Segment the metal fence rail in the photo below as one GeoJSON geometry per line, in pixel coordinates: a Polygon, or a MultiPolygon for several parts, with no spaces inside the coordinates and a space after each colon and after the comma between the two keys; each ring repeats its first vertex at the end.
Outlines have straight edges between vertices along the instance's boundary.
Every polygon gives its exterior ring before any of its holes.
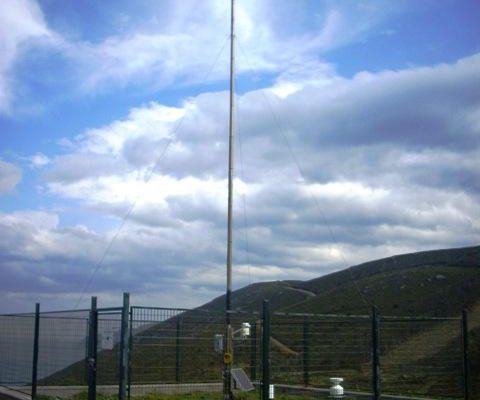
{"type": "MultiPolygon", "coordinates": [[[[224,360],[222,339],[225,329],[223,312],[209,310],[130,306],[127,293],[122,307],[98,308],[94,297],[91,310],[34,313],[0,316],[0,385],[31,395],[34,399],[39,395],[67,398],[80,392],[88,392],[88,400],[94,400],[97,392],[115,394],[120,399],[153,393],[222,392],[224,360]]],[[[331,377],[342,377],[349,398],[366,398],[379,399],[391,396],[424,397],[436,399],[474,399],[470,370],[468,320],[466,312],[457,318],[394,317],[381,316],[374,309],[371,315],[329,315],[270,313],[268,302],[264,302],[264,309],[257,313],[236,312],[231,314],[233,330],[233,368],[243,370],[256,387],[255,397],[264,400],[270,399],[269,390],[272,385],[287,398],[301,392],[303,398],[327,395],[331,377]]]]}

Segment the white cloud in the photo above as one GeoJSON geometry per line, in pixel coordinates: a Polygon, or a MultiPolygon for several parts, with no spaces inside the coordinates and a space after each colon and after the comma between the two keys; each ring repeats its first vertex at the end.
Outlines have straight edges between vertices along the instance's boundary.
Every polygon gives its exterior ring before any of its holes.
{"type": "MultiPolygon", "coordinates": [[[[382,238],[398,242],[400,247],[414,249],[415,237],[427,247],[447,246],[475,240],[478,234],[474,216],[477,211],[474,199],[479,196],[477,127],[472,117],[480,106],[470,92],[476,85],[479,56],[474,56],[449,65],[375,74],[360,74],[352,79],[344,79],[332,74],[326,82],[311,80],[303,74],[290,75],[285,81],[299,82],[296,90],[285,97],[272,97],[272,90],[248,92],[239,98],[239,133],[242,137],[243,171],[236,187],[248,198],[250,232],[260,241],[262,250],[275,248],[269,241],[301,237],[313,246],[311,254],[318,254],[317,243],[332,246],[335,241],[325,228],[315,230],[311,223],[323,224],[322,211],[338,233],[339,242],[366,242],[365,234],[356,238],[347,231],[363,225],[372,232],[371,242],[378,245],[382,238]],[[260,237],[258,228],[264,224],[268,227],[271,237],[260,237]],[[438,219],[446,226],[445,234],[436,235],[438,219]],[[280,133],[281,128],[289,139],[290,149],[286,147],[280,133]],[[296,154],[303,176],[291,158],[291,150],[296,154]],[[308,240],[298,229],[311,233],[308,240]],[[455,237],[448,234],[449,228],[458,233],[455,237]],[[449,116],[454,109],[455,124],[449,116]],[[425,232],[415,236],[415,228],[425,232]],[[466,232],[460,239],[458,230],[466,232]],[[385,224],[393,229],[382,230],[385,224]]],[[[131,219],[147,226],[179,226],[186,221],[204,221],[221,232],[225,207],[226,123],[225,93],[207,93],[190,100],[180,108],[170,108],[154,103],[132,110],[127,118],[97,129],[92,129],[77,138],[71,153],[57,158],[47,178],[50,193],[84,203],[121,217],[132,204],[137,204],[131,219]],[[149,184],[143,181],[155,163],[157,168],[149,184]]],[[[296,253],[281,260],[284,268],[295,263],[312,264],[299,256],[306,253],[302,243],[296,253]]],[[[263,265],[272,265],[269,254],[263,254],[257,261],[263,265]]],[[[322,259],[328,266],[338,265],[338,259],[331,255],[330,262],[322,259]]],[[[240,194],[236,204],[241,209],[240,194]]],[[[279,248],[279,253],[285,255],[285,249],[279,248]]]]}
{"type": "Polygon", "coordinates": [[[83,144],[82,151],[108,155],[120,153],[127,142],[134,140],[140,137],[148,136],[152,141],[166,139],[170,138],[173,125],[176,122],[184,115],[185,110],[166,106],[152,102],[148,106],[137,108],[131,110],[126,120],[116,121],[107,126],[100,129],[93,129],[89,130],[82,136],[78,138],[80,143],[83,144]]]}
{"type": "Polygon", "coordinates": [[[22,173],[21,169],[13,164],[0,160],[0,195],[9,193],[13,191],[21,180],[22,178],[22,173]]]}
{"type": "Polygon", "coordinates": [[[41,211],[19,211],[9,214],[1,214],[2,224],[12,227],[16,226],[18,224],[25,224],[35,229],[44,229],[48,230],[57,229],[59,220],[57,215],[41,211]]]}
{"type": "Polygon", "coordinates": [[[0,96],[0,113],[9,113],[12,100],[16,94],[14,91],[15,84],[13,82],[13,67],[24,48],[35,41],[43,40],[52,41],[55,36],[48,28],[41,10],[36,1],[32,0],[7,1],[0,2],[0,96]]]}
{"type": "MultiPolygon", "coordinates": [[[[334,68],[313,56],[364,36],[377,17],[366,18],[356,25],[342,7],[321,11],[317,32],[306,36],[299,26],[293,37],[271,22],[262,25],[264,5],[257,2],[241,2],[249,11],[238,10],[243,47],[252,55],[251,64],[240,64],[240,70],[282,71],[271,88],[244,93],[238,100],[239,143],[235,211],[235,263],[239,266],[236,285],[247,283],[250,274],[254,280],[310,278],[370,259],[410,251],[472,244],[480,241],[479,206],[479,54],[453,64],[378,73],[361,73],[348,80],[338,75],[334,68]],[[242,194],[246,194],[247,226],[243,225],[242,194]]],[[[134,108],[122,119],[87,130],[75,138],[64,139],[63,155],[48,159],[39,154],[34,164],[47,166],[43,184],[58,203],[65,199],[92,216],[96,223],[106,216],[119,224],[102,234],[92,227],[62,227],[60,216],[49,213],[24,213],[2,214],[0,223],[8,234],[1,247],[4,270],[19,279],[26,290],[39,285],[46,291],[57,290],[65,299],[80,291],[71,281],[82,282],[91,274],[112,237],[116,238],[90,290],[105,292],[110,300],[113,288],[128,288],[148,299],[158,299],[152,291],[171,293],[177,290],[201,301],[222,287],[225,253],[227,93],[203,93],[174,108],[155,102],[134,108]],[[136,205],[122,231],[115,237],[123,217],[132,205],[136,205]]],[[[68,52],[84,69],[84,86],[93,89],[111,84],[129,85],[132,80],[160,79],[159,85],[182,80],[197,82],[212,58],[195,40],[217,47],[221,40],[213,32],[227,27],[222,18],[223,2],[205,2],[200,5],[202,11],[189,16],[185,2],[174,2],[173,17],[160,33],[147,28],[92,43],[69,44],[68,52]],[[204,21],[204,11],[213,11],[212,22],[204,21]]],[[[19,182],[9,176],[5,191],[11,190],[19,182]]],[[[222,63],[219,75],[227,71],[222,63]]]]}
{"type": "Polygon", "coordinates": [[[44,154],[40,153],[38,153],[30,157],[30,166],[33,168],[41,168],[49,164],[51,160],[50,161],[49,157],[44,154]]]}
{"type": "Polygon", "coordinates": [[[298,91],[307,86],[310,87],[323,87],[332,86],[341,81],[334,68],[331,64],[315,61],[305,61],[300,64],[291,66],[288,70],[279,74],[274,85],[271,89],[272,93],[281,98],[284,98],[298,91]]]}
{"type": "Polygon", "coordinates": [[[366,203],[370,202],[374,203],[383,199],[389,194],[389,190],[382,188],[377,188],[367,187],[361,183],[357,182],[333,182],[325,184],[315,184],[310,186],[306,186],[304,190],[308,193],[318,198],[339,199],[343,199],[347,201],[352,200],[359,202],[366,203]]]}
{"type": "MultiPolygon", "coordinates": [[[[82,28],[77,26],[71,28],[76,33],[55,31],[49,27],[37,0],[1,1],[0,8],[0,49],[2,56],[0,63],[0,113],[12,112],[11,105],[19,92],[28,95],[28,83],[22,81],[15,68],[16,62],[34,47],[54,46],[55,51],[43,60],[39,57],[37,68],[45,74],[46,95],[56,95],[58,90],[51,82],[62,87],[62,96],[75,94],[90,95],[119,88],[134,87],[151,91],[175,85],[175,87],[221,80],[228,76],[227,42],[229,33],[229,4],[219,0],[184,2],[164,0],[161,7],[147,3],[140,6],[135,15],[126,16],[120,11],[114,13],[111,21],[106,22],[109,28],[99,36],[81,34],[82,28]],[[56,72],[58,67],[62,73],[54,76],[49,72],[53,58],[56,72]],[[46,60],[50,64],[40,64],[46,60]]],[[[349,4],[324,2],[320,3],[312,2],[300,8],[288,1],[262,1],[246,0],[237,3],[237,17],[239,45],[237,53],[237,73],[296,73],[307,65],[323,65],[321,58],[328,51],[366,38],[375,26],[399,8],[383,1],[374,6],[353,7],[349,4]]],[[[72,22],[62,20],[62,15],[50,10],[57,27],[68,26],[72,22]]],[[[277,84],[277,93],[288,93],[293,90],[291,82],[277,84]]],[[[311,81],[315,74],[310,73],[311,81]]]]}
{"type": "MultiPolygon", "coordinates": [[[[228,75],[228,57],[222,56],[213,64],[222,48],[227,49],[226,43],[229,33],[229,4],[216,0],[208,0],[200,2],[165,1],[160,14],[156,6],[150,10],[148,19],[132,19],[127,30],[95,42],[89,41],[70,42],[65,48],[66,55],[72,62],[82,83],[83,90],[88,93],[115,87],[146,84],[157,88],[173,85],[201,84],[208,80],[225,79],[228,75]]],[[[303,65],[320,61],[318,57],[328,51],[365,38],[370,30],[398,8],[382,1],[380,6],[362,7],[352,7],[348,4],[319,4],[312,2],[309,7],[295,7],[290,2],[245,0],[237,3],[237,35],[239,41],[237,73],[256,72],[277,72],[298,68],[303,65]],[[307,31],[303,26],[310,19],[314,29],[307,31]]]]}

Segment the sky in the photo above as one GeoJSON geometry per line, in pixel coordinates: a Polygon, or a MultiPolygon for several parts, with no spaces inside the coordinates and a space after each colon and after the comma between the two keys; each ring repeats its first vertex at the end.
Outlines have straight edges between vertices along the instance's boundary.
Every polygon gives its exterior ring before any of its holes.
{"type": "MultiPolygon", "coordinates": [[[[31,311],[37,301],[44,310],[88,307],[91,295],[96,295],[100,306],[120,305],[122,292],[130,292],[133,304],[169,307],[195,307],[225,292],[228,126],[229,0],[82,0],[2,0],[0,6],[0,313],[31,311]]],[[[422,250],[479,245],[480,239],[480,3],[475,0],[337,1],[321,0],[237,0],[236,84],[237,88],[234,214],[234,289],[259,281],[312,279],[369,260],[422,250]]]]}

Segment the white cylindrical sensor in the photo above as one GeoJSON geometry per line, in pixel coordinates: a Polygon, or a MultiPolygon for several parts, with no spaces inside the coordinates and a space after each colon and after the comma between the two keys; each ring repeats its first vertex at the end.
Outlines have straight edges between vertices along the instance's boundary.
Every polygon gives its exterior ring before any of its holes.
{"type": "Polygon", "coordinates": [[[214,351],[217,353],[223,353],[223,335],[221,334],[215,334],[214,337],[214,351]]]}
{"type": "Polygon", "coordinates": [[[250,336],[250,331],[251,325],[247,322],[243,322],[241,326],[241,336],[242,338],[246,338],[250,336]]]}
{"type": "Polygon", "coordinates": [[[331,379],[330,377],[331,385],[329,393],[330,391],[330,396],[334,398],[342,398],[344,394],[344,390],[340,383],[342,383],[344,379],[340,377],[332,377],[331,379]]]}

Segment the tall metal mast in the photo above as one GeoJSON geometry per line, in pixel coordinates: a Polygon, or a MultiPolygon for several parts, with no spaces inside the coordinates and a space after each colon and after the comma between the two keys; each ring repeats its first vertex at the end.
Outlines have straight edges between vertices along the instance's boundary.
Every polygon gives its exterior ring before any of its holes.
{"type": "Polygon", "coordinates": [[[230,49],[230,77],[229,100],[229,150],[228,173],[228,202],[227,243],[227,254],[226,267],[227,271],[226,292],[225,317],[225,337],[224,370],[224,400],[234,399],[231,388],[231,364],[233,360],[233,333],[231,325],[231,303],[232,281],[233,237],[233,190],[234,168],[234,148],[235,126],[234,110],[235,104],[235,6],[235,0],[231,0],[231,16],[230,49]]]}

